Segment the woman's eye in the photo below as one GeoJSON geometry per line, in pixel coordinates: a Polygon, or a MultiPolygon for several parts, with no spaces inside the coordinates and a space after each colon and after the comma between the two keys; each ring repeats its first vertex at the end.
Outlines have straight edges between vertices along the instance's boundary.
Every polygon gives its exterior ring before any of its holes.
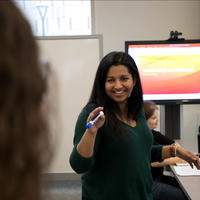
{"type": "Polygon", "coordinates": [[[109,83],[113,82],[113,79],[108,79],[107,82],[111,82],[109,83]]]}
{"type": "Polygon", "coordinates": [[[123,77],[122,80],[125,81],[129,79],[127,77],[123,77]]]}

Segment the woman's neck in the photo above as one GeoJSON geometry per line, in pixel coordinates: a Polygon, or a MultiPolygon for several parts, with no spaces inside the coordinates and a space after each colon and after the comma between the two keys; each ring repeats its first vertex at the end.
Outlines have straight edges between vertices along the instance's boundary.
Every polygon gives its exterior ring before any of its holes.
{"type": "Polygon", "coordinates": [[[130,120],[128,116],[128,109],[127,104],[118,104],[120,111],[121,112],[116,115],[117,117],[117,118],[126,123],[130,120]]]}
{"type": "Polygon", "coordinates": [[[124,104],[118,104],[120,111],[120,118],[127,118],[128,116],[127,117],[128,109],[127,104],[123,103],[124,104]]]}
{"type": "Polygon", "coordinates": [[[120,114],[116,114],[117,118],[127,124],[133,127],[137,126],[136,125],[136,121],[128,117],[128,109],[127,104],[120,104],[118,105],[120,110],[120,114]]]}

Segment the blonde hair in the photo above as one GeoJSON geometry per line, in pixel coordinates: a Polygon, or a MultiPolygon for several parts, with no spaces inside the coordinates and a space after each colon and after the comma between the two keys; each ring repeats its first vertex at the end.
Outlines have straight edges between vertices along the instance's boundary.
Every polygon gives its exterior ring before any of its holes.
{"type": "Polygon", "coordinates": [[[155,110],[158,110],[158,108],[156,104],[152,101],[144,101],[143,104],[144,111],[146,119],[147,120],[152,116],[155,110]]]}

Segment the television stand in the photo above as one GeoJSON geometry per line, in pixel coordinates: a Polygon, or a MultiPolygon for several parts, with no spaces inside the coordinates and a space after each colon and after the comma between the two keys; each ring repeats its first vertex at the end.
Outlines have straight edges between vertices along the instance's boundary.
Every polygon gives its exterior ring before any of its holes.
{"type": "Polygon", "coordinates": [[[180,139],[181,133],[181,115],[180,110],[181,112],[180,106],[181,108],[180,104],[166,104],[165,107],[165,135],[168,136],[173,139],[180,139]]]}

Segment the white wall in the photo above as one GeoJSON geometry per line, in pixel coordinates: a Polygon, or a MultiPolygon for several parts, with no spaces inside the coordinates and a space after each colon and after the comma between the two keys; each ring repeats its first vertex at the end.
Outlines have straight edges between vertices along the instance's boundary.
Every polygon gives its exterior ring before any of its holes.
{"type": "Polygon", "coordinates": [[[127,40],[158,40],[156,39],[164,40],[169,38],[169,32],[172,30],[177,30],[183,33],[183,37],[187,39],[200,39],[200,25],[199,21],[200,17],[200,1],[155,1],[102,1],[96,0],[94,3],[94,30],[95,34],[103,34],[104,55],[105,54],[113,50],[124,50],[124,41],[127,40]]]}
{"type": "Polygon", "coordinates": [[[56,173],[71,172],[72,170],[69,163],[69,157],[73,147],[73,141],[75,125],[78,116],[81,110],[88,101],[90,93],[101,54],[100,50],[101,40],[100,36],[86,36],[84,37],[42,37],[37,39],[40,49],[41,60],[49,63],[50,69],[51,67],[53,77],[50,76],[50,82],[54,82],[50,85],[50,98],[51,100],[50,105],[53,109],[50,114],[50,122],[52,130],[53,141],[55,149],[53,159],[50,166],[45,172],[56,173]]]}
{"type": "MultiPolygon", "coordinates": [[[[94,7],[93,12],[94,17],[93,26],[94,34],[103,34],[103,53],[104,55],[113,50],[124,50],[124,41],[133,40],[164,40],[169,38],[169,34],[171,30],[177,30],[183,33],[182,37],[186,39],[200,39],[200,1],[172,1],[163,0],[161,1],[129,1],[115,1],[111,0],[101,1],[97,0],[92,3],[94,7]]],[[[193,151],[197,151],[197,142],[196,140],[197,128],[200,123],[200,104],[196,105],[184,105],[182,114],[182,138],[179,142],[185,147],[193,151]]]]}
{"type": "Polygon", "coordinates": [[[198,151],[197,144],[197,140],[198,128],[200,125],[200,106],[199,104],[197,105],[183,105],[183,121],[182,126],[183,130],[181,134],[181,139],[179,142],[180,144],[186,148],[192,150],[190,151],[196,152],[198,151]]]}

